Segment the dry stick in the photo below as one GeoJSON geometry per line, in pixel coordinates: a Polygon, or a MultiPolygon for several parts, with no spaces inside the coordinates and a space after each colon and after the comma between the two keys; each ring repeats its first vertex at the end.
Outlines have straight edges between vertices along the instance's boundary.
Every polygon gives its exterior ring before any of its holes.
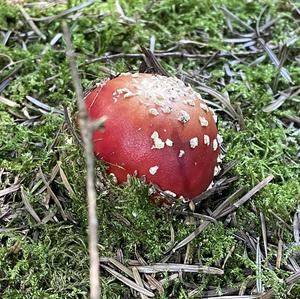
{"type": "Polygon", "coordinates": [[[62,28],[63,26],[64,37],[67,49],[66,54],[69,61],[71,74],[76,95],[79,112],[79,118],[80,128],[84,145],[87,173],[86,183],[88,211],[88,239],[90,262],[90,299],[99,299],[101,293],[99,280],[100,276],[99,265],[97,230],[98,225],[96,211],[96,192],[94,184],[95,179],[94,174],[94,156],[92,142],[92,127],[90,124],[84,102],[84,98],[76,63],[75,58],[75,54],[71,40],[71,35],[66,22],[63,22],[62,28]]]}

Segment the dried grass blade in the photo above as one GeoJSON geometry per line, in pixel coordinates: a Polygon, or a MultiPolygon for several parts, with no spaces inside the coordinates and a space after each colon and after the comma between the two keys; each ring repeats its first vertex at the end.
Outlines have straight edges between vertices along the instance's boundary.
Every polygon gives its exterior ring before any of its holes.
{"type": "Polygon", "coordinates": [[[0,198],[5,196],[11,193],[18,191],[20,189],[20,185],[18,183],[17,185],[13,185],[9,187],[2,190],[0,190],[0,198]]]}
{"type": "Polygon", "coordinates": [[[300,272],[300,267],[298,263],[296,261],[294,257],[290,256],[288,259],[293,269],[293,272],[298,273],[296,272],[300,272]]]}
{"type": "Polygon", "coordinates": [[[74,193],[74,192],[64,172],[61,166],[62,162],[60,161],[58,161],[57,164],[59,168],[59,170],[60,176],[62,180],[64,185],[70,194],[71,195],[75,194],[74,193]]]}
{"type": "Polygon", "coordinates": [[[141,45],[141,49],[146,59],[145,61],[148,67],[154,70],[155,73],[168,77],[169,75],[166,70],[165,70],[152,52],[146,48],[142,46],[141,45]]]}
{"type": "Polygon", "coordinates": [[[178,279],[179,274],[177,273],[175,273],[171,275],[162,279],[159,281],[162,285],[167,284],[169,284],[169,282],[176,279],[177,277],[178,279]]]}
{"type": "Polygon", "coordinates": [[[222,269],[224,269],[226,264],[228,260],[232,255],[232,254],[234,251],[236,247],[234,246],[236,245],[233,245],[228,253],[225,258],[222,266],[222,269]]]}
{"type": "Polygon", "coordinates": [[[242,187],[236,191],[232,194],[223,202],[219,205],[213,213],[213,217],[218,218],[220,218],[225,208],[231,204],[231,203],[245,192],[245,188],[243,187],[242,187]]]}
{"type": "Polygon", "coordinates": [[[300,205],[299,205],[296,212],[294,216],[293,223],[293,233],[296,246],[300,244],[300,235],[299,231],[300,219],[300,205]]]}
{"type": "Polygon", "coordinates": [[[154,297],[154,293],[153,293],[149,291],[143,287],[140,286],[131,280],[127,278],[118,272],[102,264],[101,265],[102,269],[103,268],[112,275],[119,280],[131,288],[149,297],[154,297]]]}
{"type": "Polygon", "coordinates": [[[252,28],[238,17],[228,10],[225,6],[221,6],[220,8],[224,15],[228,16],[229,17],[233,20],[240,24],[240,25],[246,29],[247,29],[251,32],[255,31],[252,29],[254,28],[252,28]]]}
{"type": "MultiPolygon", "coordinates": [[[[190,242],[200,234],[211,222],[209,221],[204,221],[204,222],[200,224],[201,225],[197,227],[194,232],[193,232],[188,236],[177,244],[172,250],[174,252],[184,246],[190,242]]],[[[244,192],[244,188],[241,188],[238,190],[230,196],[215,210],[211,216],[213,218],[219,218],[220,213],[224,210],[224,208],[228,206],[230,203],[232,201],[243,192],[244,192]]]]}
{"type": "Polygon", "coordinates": [[[278,98],[262,109],[264,112],[269,113],[277,109],[290,97],[291,93],[287,94],[283,94],[278,97],[278,98]]]}
{"type": "Polygon", "coordinates": [[[0,96],[0,102],[12,108],[20,107],[21,106],[17,103],[2,96],[0,96]]]}
{"type": "Polygon", "coordinates": [[[38,21],[45,21],[49,23],[59,18],[63,17],[67,15],[75,12],[93,4],[94,2],[95,4],[95,0],[90,0],[83,3],[61,12],[62,13],[56,14],[58,15],[44,17],[40,18],[31,18],[31,20],[38,21]]]}
{"type": "Polygon", "coordinates": [[[24,190],[23,186],[20,187],[21,191],[21,197],[26,209],[30,214],[36,221],[37,223],[41,223],[41,219],[40,218],[34,210],[33,208],[27,199],[27,197],[24,190]]]}
{"type": "Polygon", "coordinates": [[[224,271],[223,270],[218,268],[205,266],[195,265],[180,264],[170,263],[157,263],[147,266],[136,266],[136,267],[140,273],[144,273],[149,274],[161,272],[180,272],[197,273],[214,274],[219,275],[223,275],[224,271]]]}
{"type": "Polygon", "coordinates": [[[286,115],[285,118],[292,122],[297,123],[299,126],[300,122],[300,117],[296,116],[292,116],[286,115]]]}
{"type": "Polygon", "coordinates": [[[133,272],[127,267],[125,266],[121,263],[115,259],[113,258],[109,258],[108,261],[120,270],[129,276],[129,277],[134,278],[133,272]]]}
{"type": "Polygon", "coordinates": [[[50,112],[56,113],[62,115],[64,114],[63,111],[60,110],[53,107],[51,107],[34,98],[30,96],[26,96],[26,99],[35,105],[44,110],[50,112]]]}
{"type": "Polygon", "coordinates": [[[209,94],[220,101],[228,110],[228,114],[234,119],[238,119],[238,115],[237,113],[231,104],[229,100],[220,93],[211,88],[207,86],[206,86],[201,85],[197,88],[209,94]]]}
{"type": "Polygon", "coordinates": [[[280,239],[279,238],[277,250],[276,261],[276,268],[280,269],[281,265],[282,258],[283,246],[283,241],[280,239]]]}
{"type": "Polygon", "coordinates": [[[256,250],[256,287],[257,293],[261,294],[263,292],[262,279],[262,267],[261,262],[262,258],[259,243],[259,238],[257,239],[256,250]]]}
{"type": "Polygon", "coordinates": [[[253,188],[246,194],[229,208],[222,213],[219,217],[222,217],[232,212],[236,209],[240,207],[242,205],[263,188],[274,178],[273,175],[270,175],[267,177],[258,184],[253,188]]]}
{"type": "Polygon", "coordinates": [[[266,43],[262,38],[259,38],[258,40],[268,55],[272,62],[278,69],[279,70],[281,75],[290,83],[292,83],[292,80],[289,74],[289,73],[286,68],[280,66],[281,64],[279,60],[275,54],[272,50],[266,43]]]}
{"type": "MultiPolygon", "coordinates": [[[[140,287],[144,287],[141,277],[136,267],[133,267],[132,270],[133,275],[135,280],[138,286],[139,285],[140,287]]],[[[141,299],[147,299],[148,297],[142,293],[140,293],[140,295],[141,299]]]]}
{"type": "MultiPolygon", "coordinates": [[[[52,170],[51,172],[51,176],[48,182],[49,185],[55,178],[59,171],[59,169],[58,165],[55,165],[52,170]]],[[[35,191],[40,185],[43,181],[41,180],[39,180],[33,187],[31,190],[31,193],[34,193],[35,191]]],[[[46,186],[44,186],[35,194],[37,195],[42,193],[43,192],[47,189],[46,186]]]]}
{"type": "Polygon", "coordinates": [[[32,19],[22,7],[20,7],[20,10],[23,16],[28,23],[29,25],[36,34],[44,40],[48,39],[46,37],[39,29],[33,21],[32,19]]]}
{"type": "Polygon", "coordinates": [[[164,289],[162,283],[154,278],[152,275],[146,274],[145,275],[145,276],[148,282],[151,289],[152,290],[158,290],[159,293],[162,294],[164,293],[164,289]]]}
{"type": "Polygon", "coordinates": [[[59,200],[48,183],[40,167],[39,168],[39,173],[43,182],[46,187],[47,190],[57,205],[60,211],[62,216],[65,221],[67,220],[67,216],[64,211],[62,206],[59,200]]]}
{"type": "Polygon", "coordinates": [[[261,223],[262,234],[264,247],[265,258],[267,258],[268,251],[267,242],[267,236],[266,223],[264,215],[261,211],[260,213],[260,217],[261,223]]]}
{"type": "Polygon", "coordinates": [[[178,243],[172,250],[173,253],[190,242],[198,236],[211,222],[205,221],[196,228],[194,232],[193,232],[187,237],[178,243]]]}

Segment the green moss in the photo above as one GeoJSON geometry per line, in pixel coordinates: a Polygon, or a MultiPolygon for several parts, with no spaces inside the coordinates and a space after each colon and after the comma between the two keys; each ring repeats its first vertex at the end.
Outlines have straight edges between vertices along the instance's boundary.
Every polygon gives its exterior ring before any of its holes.
{"type": "Polygon", "coordinates": [[[1,238],[0,257],[0,272],[2,289],[2,298],[39,298],[43,297],[52,298],[72,298],[87,295],[88,269],[86,242],[82,237],[82,232],[78,231],[73,226],[59,225],[49,225],[30,229],[26,237],[22,234],[2,234],[1,238]],[[19,250],[12,252],[12,246],[19,242],[19,250]],[[56,267],[61,264],[65,267],[56,267]],[[31,239],[34,235],[36,240],[31,239]]]}

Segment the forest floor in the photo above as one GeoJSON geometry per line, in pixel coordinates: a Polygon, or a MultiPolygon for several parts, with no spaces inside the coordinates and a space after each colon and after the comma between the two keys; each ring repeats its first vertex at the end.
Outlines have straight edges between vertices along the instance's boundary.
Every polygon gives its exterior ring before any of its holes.
{"type": "Polygon", "coordinates": [[[62,31],[62,21],[66,20],[71,30],[82,86],[86,89],[98,80],[123,72],[138,71],[143,60],[141,46],[152,49],[162,66],[170,74],[190,83],[217,112],[219,132],[223,136],[226,155],[214,187],[190,204],[179,203],[171,208],[165,208],[149,203],[148,191],[149,187],[135,178],[130,178],[125,186],[116,185],[105,173],[105,165],[98,160],[96,171],[98,196],[99,252],[101,259],[101,278],[102,298],[214,298],[218,296],[239,296],[231,298],[300,298],[300,243],[299,238],[300,216],[300,114],[300,6],[294,1],[261,0],[257,1],[224,0],[100,1],[8,1],[0,0],[0,282],[0,298],[87,298],[89,293],[89,262],[87,240],[87,219],[85,179],[86,174],[84,154],[76,139],[76,127],[73,121],[76,105],[62,31]],[[162,263],[160,272],[152,273],[154,263],[162,263]],[[136,275],[141,277],[143,286],[137,291],[136,275]],[[170,272],[169,266],[176,263],[174,272],[170,272]]]}

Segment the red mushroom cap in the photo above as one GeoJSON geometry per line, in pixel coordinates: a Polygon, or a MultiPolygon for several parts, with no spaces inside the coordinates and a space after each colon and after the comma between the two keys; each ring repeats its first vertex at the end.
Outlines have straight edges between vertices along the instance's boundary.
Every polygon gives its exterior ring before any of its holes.
{"type": "Polygon", "coordinates": [[[108,171],[114,174],[119,182],[127,181],[127,175],[145,176],[147,181],[157,185],[163,190],[178,197],[182,196],[186,199],[190,199],[203,192],[208,188],[219,169],[217,161],[219,153],[221,138],[218,134],[216,124],[216,117],[213,112],[203,101],[200,95],[177,78],[143,73],[130,74],[126,73],[115,78],[104,82],[93,89],[86,97],[85,101],[90,120],[96,120],[105,114],[107,118],[104,130],[96,130],[93,136],[94,151],[97,158],[105,160],[109,166],[108,171]]]}

